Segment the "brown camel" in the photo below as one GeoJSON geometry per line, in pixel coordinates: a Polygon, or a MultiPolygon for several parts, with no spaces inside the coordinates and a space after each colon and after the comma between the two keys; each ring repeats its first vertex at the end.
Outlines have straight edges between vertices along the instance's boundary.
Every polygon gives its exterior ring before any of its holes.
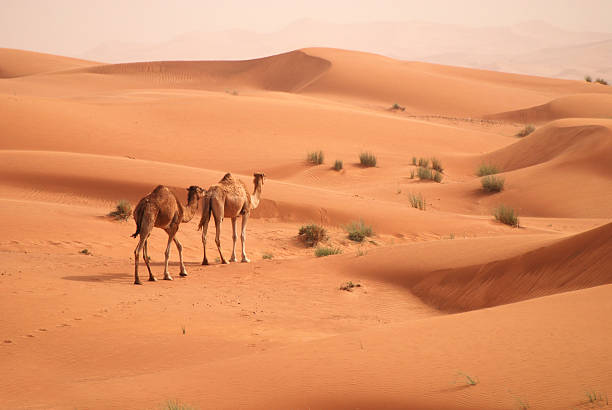
{"type": "Polygon", "coordinates": [[[236,262],[236,255],[235,251],[237,236],[236,232],[237,216],[242,215],[241,243],[242,247],[242,262],[250,262],[246,255],[245,246],[246,225],[251,211],[259,205],[264,178],[264,173],[255,173],[253,182],[254,184],[254,190],[252,195],[248,193],[244,182],[227,173],[219,182],[208,189],[203,199],[203,204],[202,217],[198,228],[203,228],[202,237],[202,241],[204,250],[203,265],[208,265],[208,261],[206,255],[206,236],[211,213],[214,217],[216,229],[216,236],[215,240],[223,265],[228,263],[223,254],[221,249],[220,236],[221,223],[224,217],[229,217],[232,221],[233,235],[232,233],[233,242],[232,255],[229,262],[236,262]]]}
{"type": "Polygon", "coordinates": [[[187,206],[183,206],[176,197],[167,187],[159,185],[149,194],[140,200],[133,213],[137,228],[132,237],[140,235],[139,242],[134,251],[135,265],[135,284],[142,284],[139,279],[138,272],[140,252],[143,248],[143,255],[149,274],[149,281],[156,281],[150,269],[147,246],[148,238],[154,227],[163,228],[169,236],[165,256],[164,280],[173,280],[168,271],[168,264],[171,243],[173,240],[179,252],[181,276],[188,276],[183,262],[182,245],[175,236],[179,228],[180,223],[185,223],[190,221],[196,213],[199,200],[203,197],[204,190],[197,186],[191,186],[187,188],[188,194],[187,206]]]}

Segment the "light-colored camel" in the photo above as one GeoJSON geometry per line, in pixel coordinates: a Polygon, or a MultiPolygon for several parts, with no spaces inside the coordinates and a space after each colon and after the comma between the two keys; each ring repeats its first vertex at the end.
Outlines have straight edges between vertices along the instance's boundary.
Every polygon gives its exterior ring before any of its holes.
{"type": "Polygon", "coordinates": [[[159,185],[149,194],[140,200],[133,213],[137,228],[132,237],[140,235],[139,242],[134,251],[135,265],[135,284],[141,284],[138,273],[140,251],[143,250],[143,255],[149,274],[149,281],[156,281],[150,269],[147,245],[148,239],[154,227],[164,229],[168,235],[168,241],[165,253],[164,280],[173,280],[168,271],[168,263],[171,244],[173,240],[179,252],[181,276],[188,276],[183,262],[182,245],[175,236],[179,228],[180,223],[185,223],[190,221],[196,213],[199,200],[203,197],[204,190],[197,186],[187,187],[188,195],[187,205],[183,206],[176,197],[167,187],[159,185]]]}
{"type": "Polygon", "coordinates": [[[253,182],[254,186],[253,194],[249,194],[245,184],[240,180],[227,173],[218,183],[212,186],[207,190],[203,200],[202,217],[198,227],[203,229],[202,236],[203,250],[204,254],[202,264],[208,265],[206,253],[206,236],[211,213],[215,219],[216,233],[215,241],[223,264],[227,264],[228,262],[223,255],[221,248],[220,237],[221,224],[224,217],[231,218],[233,233],[232,235],[233,241],[232,255],[229,262],[236,262],[236,254],[235,250],[237,237],[236,228],[238,216],[242,215],[241,243],[242,247],[242,262],[250,262],[245,251],[245,244],[246,226],[251,210],[255,209],[259,204],[265,175],[262,173],[255,173],[253,182]]]}

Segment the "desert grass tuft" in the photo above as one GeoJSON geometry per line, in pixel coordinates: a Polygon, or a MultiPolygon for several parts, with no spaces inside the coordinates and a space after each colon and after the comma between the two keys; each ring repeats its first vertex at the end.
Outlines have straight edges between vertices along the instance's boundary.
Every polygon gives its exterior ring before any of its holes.
{"type": "Polygon", "coordinates": [[[327,233],[326,229],[321,226],[315,224],[311,224],[300,227],[298,235],[307,246],[313,247],[319,243],[327,238],[327,233]]]}
{"type": "Polygon", "coordinates": [[[586,82],[591,83],[592,81],[592,77],[590,75],[586,75],[584,78],[586,82]]]}
{"type": "Polygon", "coordinates": [[[417,159],[414,155],[412,158],[412,160],[411,164],[416,166],[417,164],[417,159]]]}
{"type": "Polygon", "coordinates": [[[334,170],[339,171],[343,169],[343,161],[341,160],[335,160],[333,168],[334,170]]]}
{"type": "Polygon", "coordinates": [[[481,179],[482,188],[487,192],[501,192],[504,188],[505,178],[499,177],[492,175],[488,175],[481,179]]]}
{"type": "Polygon", "coordinates": [[[462,372],[458,372],[457,377],[458,377],[465,381],[466,384],[470,386],[474,386],[478,384],[479,382],[479,380],[475,377],[473,377],[462,372]]]}
{"type": "Polygon", "coordinates": [[[373,235],[372,227],[365,224],[362,219],[358,221],[354,221],[350,223],[345,227],[348,233],[348,238],[353,241],[358,242],[363,242],[364,239],[373,235]]]}
{"type": "Polygon", "coordinates": [[[443,179],[443,175],[441,172],[435,171],[435,173],[433,175],[432,179],[434,182],[441,183],[443,179]]]}
{"type": "Polygon", "coordinates": [[[433,177],[433,173],[431,169],[420,166],[417,170],[417,175],[420,179],[425,180],[431,180],[433,177]]]}
{"type": "Polygon", "coordinates": [[[131,203],[127,200],[120,200],[117,204],[115,210],[112,211],[107,215],[112,217],[117,220],[121,220],[125,221],[128,220],[132,213],[132,208],[131,203]]]}
{"type": "Polygon", "coordinates": [[[605,405],[606,407],[609,403],[609,402],[607,394],[600,392],[592,390],[586,392],[586,395],[590,404],[599,404],[600,406],[605,405]]]}
{"type": "Polygon", "coordinates": [[[405,107],[400,106],[398,103],[394,103],[391,107],[390,110],[395,111],[405,111],[405,107]]]}
{"type": "Polygon", "coordinates": [[[432,169],[442,173],[444,169],[443,168],[441,161],[438,158],[434,157],[431,159],[432,165],[432,169]]]}
{"type": "Polygon", "coordinates": [[[418,166],[421,167],[427,168],[429,165],[429,159],[427,158],[419,158],[418,162],[418,166]]]}
{"type": "Polygon", "coordinates": [[[160,409],[165,410],[196,410],[195,407],[194,407],[180,403],[178,400],[170,400],[160,409]]]}
{"type": "Polygon", "coordinates": [[[424,197],[420,194],[412,194],[412,192],[409,196],[410,205],[414,208],[421,210],[426,210],[426,201],[424,197]]]}
{"type": "Polygon", "coordinates": [[[324,154],[322,150],[318,150],[320,151],[309,152],[307,155],[307,161],[313,164],[318,165],[322,164],[324,160],[324,154]]]}
{"type": "Polygon", "coordinates": [[[518,137],[525,137],[535,131],[535,126],[531,124],[528,124],[515,135],[518,137]]]}
{"type": "Polygon", "coordinates": [[[360,161],[360,164],[365,167],[376,167],[377,163],[377,159],[375,155],[373,153],[369,152],[362,152],[359,157],[360,161]]]}
{"type": "Polygon", "coordinates": [[[476,172],[477,176],[481,177],[484,176],[496,174],[500,171],[499,170],[496,165],[490,164],[486,164],[482,163],[478,168],[476,172]]]}
{"type": "Polygon", "coordinates": [[[262,259],[269,260],[273,259],[273,257],[274,257],[272,253],[265,253],[262,255],[262,259]]]}
{"type": "Polygon", "coordinates": [[[342,250],[338,248],[325,246],[320,246],[316,248],[315,252],[315,256],[318,257],[322,257],[331,255],[340,254],[342,253],[342,250]]]}
{"type": "Polygon", "coordinates": [[[84,249],[82,249],[79,253],[86,255],[92,255],[92,253],[86,248],[84,249]]]}
{"type": "Polygon", "coordinates": [[[415,177],[415,173],[414,169],[410,171],[410,179],[414,179],[415,177]]]}
{"type": "Polygon", "coordinates": [[[508,225],[514,227],[519,227],[519,222],[518,215],[514,209],[510,207],[503,205],[499,205],[494,211],[494,216],[496,220],[500,222],[508,225]]]}
{"type": "Polygon", "coordinates": [[[595,83],[598,83],[604,85],[608,85],[608,83],[605,79],[601,78],[597,78],[595,81],[595,83]]]}

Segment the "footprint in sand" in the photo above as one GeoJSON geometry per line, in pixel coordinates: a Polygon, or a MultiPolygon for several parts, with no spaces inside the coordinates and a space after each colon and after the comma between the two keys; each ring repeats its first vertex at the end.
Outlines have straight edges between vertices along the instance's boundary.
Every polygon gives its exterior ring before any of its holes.
{"type": "Polygon", "coordinates": [[[38,331],[45,332],[48,330],[44,328],[39,328],[38,331]]]}
{"type": "Polygon", "coordinates": [[[9,344],[13,343],[12,340],[7,340],[9,339],[5,340],[4,341],[5,344],[9,344]]]}

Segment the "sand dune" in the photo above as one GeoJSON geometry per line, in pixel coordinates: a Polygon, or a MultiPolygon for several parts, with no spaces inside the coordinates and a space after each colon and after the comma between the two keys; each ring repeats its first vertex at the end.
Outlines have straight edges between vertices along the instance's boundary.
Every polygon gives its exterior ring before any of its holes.
{"type": "MultiPolygon", "coordinates": [[[[575,118],[612,118],[612,95],[608,94],[580,94],[559,98],[545,104],[525,109],[496,114],[486,116],[487,118],[498,119],[527,123],[544,123],[558,119],[574,117],[575,118]]],[[[594,88],[603,89],[607,89],[607,87],[594,84],[594,88]]]]}
{"type": "MultiPolygon", "coordinates": [[[[534,408],[588,407],[585,391],[610,392],[609,343],[611,328],[603,318],[611,312],[612,198],[612,131],[610,87],[578,82],[395,60],[377,55],[337,49],[310,48],[248,61],[190,61],[102,64],[13,50],[0,50],[0,112],[0,286],[3,290],[0,354],[0,408],[158,408],[172,398],[204,408],[509,408],[529,405],[534,408]],[[246,249],[253,263],[221,265],[213,239],[207,242],[210,266],[202,266],[201,233],[197,231],[198,215],[179,230],[189,277],[179,279],[176,249],[171,247],[170,271],[176,280],[133,286],[134,221],[118,222],[106,216],[120,198],[135,203],[159,184],[168,185],[182,202],[188,185],[210,186],[229,170],[252,187],[252,172],[266,172],[262,201],[248,221],[246,249]],[[324,245],[338,249],[342,254],[320,258],[297,237],[300,226],[310,223],[322,224],[329,233],[324,245]],[[498,165],[507,184],[500,194],[483,193],[474,169],[483,162],[498,165]],[[417,179],[412,157],[441,159],[444,169],[441,183],[417,179]],[[490,211],[501,203],[514,207],[521,217],[519,230],[495,221],[490,211]],[[348,240],[346,224],[362,219],[374,232],[361,243],[348,240]],[[514,136],[526,121],[539,124],[536,131],[522,140],[514,136]],[[361,167],[358,156],[368,150],[376,155],[377,167],[361,167]],[[319,166],[306,162],[306,153],[323,149],[326,161],[319,166]],[[411,207],[411,196],[423,194],[426,210],[411,207]],[[351,292],[338,289],[348,281],[361,284],[351,292]],[[344,161],[342,171],[331,169],[335,159],[344,161]],[[405,111],[389,110],[394,102],[406,107],[405,111]],[[465,373],[479,380],[471,387],[465,373]]],[[[157,228],[148,240],[154,275],[161,279],[167,235],[157,228]]],[[[225,256],[232,245],[231,222],[225,218],[220,237],[225,256]]]]}
{"type": "Polygon", "coordinates": [[[12,78],[45,73],[77,68],[86,67],[98,64],[94,62],[72,58],[53,55],[13,49],[0,48],[0,79],[12,78]]]}
{"type": "Polygon", "coordinates": [[[552,245],[525,254],[520,256],[483,265],[432,273],[412,287],[413,292],[438,308],[449,311],[461,311],[479,309],[562,292],[612,283],[612,274],[609,269],[612,259],[612,223],[560,241],[552,245]]]}

